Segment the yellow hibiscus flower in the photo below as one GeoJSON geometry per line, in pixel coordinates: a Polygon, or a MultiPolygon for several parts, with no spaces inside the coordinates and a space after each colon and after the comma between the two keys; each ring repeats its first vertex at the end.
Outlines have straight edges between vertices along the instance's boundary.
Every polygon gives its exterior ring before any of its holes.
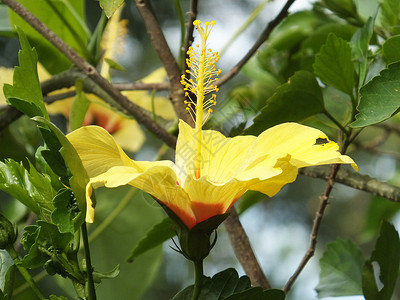
{"type": "Polygon", "coordinates": [[[131,185],[148,193],[164,204],[177,216],[181,219],[189,230],[197,224],[214,216],[223,214],[248,190],[258,191],[273,197],[286,184],[292,182],[296,179],[299,167],[338,163],[349,164],[358,169],[352,158],[339,153],[337,144],[329,140],[325,134],[317,129],[294,123],[281,124],[267,130],[258,136],[242,136],[227,138],[217,131],[209,130],[202,130],[202,124],[212,111],[211,106],[216,105],[214,93],[207,99],[206,94],[218,90],[214,83],[215,77],[220,71],[214,67],[219,55],[206,49],[207,38],[214,23],[205,22],[206,27],[202,28],[199,21],[194,22],[202,38],[201,47],[198,54],[190,47],[188,62],[190,78],[183,76],[182,80],[186,91],[195,93],[197,101],[187,100],[188,109],[196,119],[196,126],[193,128],[181,120],[179,124],[179,133],[176,148],[175,163],[171,161],[134,161],[129,158],[110,134],[102,128],[97,126],[82,127],[66,136],[77,151],[90,178],[86,191],[87,205],[86,222],[94,222],[94,209],[91,199],[92,189],[101,186],[112,188],[124,185],[131,185]],[[317,139],[325,139],[326,143],[316,144],[317,139]]]}

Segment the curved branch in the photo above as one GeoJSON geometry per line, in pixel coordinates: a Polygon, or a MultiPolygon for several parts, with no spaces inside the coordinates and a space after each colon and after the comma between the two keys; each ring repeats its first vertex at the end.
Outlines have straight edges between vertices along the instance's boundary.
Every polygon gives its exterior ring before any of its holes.
{"type": "MultiPolygon", "coordinates": [[[[337,182],[359,190],[367,192],[372,194],[378,196],[385,198],[390,201],[396,202],[400,202],[400,187],[387,183],[378,180],[367,175],[360,174],[356,172],[346,168],[341,168],[336,175],[335,180],[337,182]]],[[[309,167],[299,170],[299,173],[311,177],[325,179],[329,178],[330,168],[326,166],[318,166],[316,167],[309,167]]]]}
{"type": "Polygon", "coordinates": [[[170,49],[163,33],[160,25],[148,0],[135,0],[136,7],[141,15],[152,42],[152,44],[158,55],[168,75],[169,80],[171,84],[171,93],[170,95],[172,103],[179,118],[183,120],[189,124],[193,125],[193,122],[188,113],[184,104],[185,99],[183,87],[180,82],[181,78],[181,70],[180,70],[177,62],[170,49]]]}
{"type": "Polygon", "coordinates": [[[252,249],[249,239],[240,222],[235,208],[233,206],[229,211],[229,217],[225,220],[224,224],[228,233],[229,237],[235,253],[240,263],[245,271],[251,282],[253,286],[260,286],[264,289],[267,289],[271,287],[258,262],[252,249]]]}
{"type": "Polygon", "coordinates": [[[258,49],[269,37],[274,28],[288,15],[288,10],[295,0],[288,0],[278,15],[269,23],[255,43],[244,57],[228,72],[223,75],[217,83],[217,86],[220,87],[236,75],[247,62],[256,52],[258,49]]]}
{"type": "Polygon", "coordinates": [[[97,70],[80,56],[60,38],[38,19],[20,4],[14,0],[3,0],[3,3],[10,7],[15,12],[26,21],[43,36],[48,40],[72,62],[105,91],[108,94],[136,119],[140,123],[160,138],[167,144],[172,147],[175,147],[176,142],[176,138],[170,134],[162,127],[156,123],[148,116],[140,110],[138,106],[131,102],[128,98],[124,96],[109,82],[98,73],[97,70]]]}

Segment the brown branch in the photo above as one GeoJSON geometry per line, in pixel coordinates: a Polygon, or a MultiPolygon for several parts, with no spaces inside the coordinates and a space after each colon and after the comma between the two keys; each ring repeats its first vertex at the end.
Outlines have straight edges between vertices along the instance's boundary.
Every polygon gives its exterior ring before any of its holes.
{"type": "MultiPolygon", "coordinates": [[[[335,180],[338,183],[340,183],[356,189],[370,193],[374,195],[382,197],[390,201],[396,202],[400,202],[400,187],[384,182],[378,180],[367,175],[360,174],[356,172],[346,168],[341,168],[336,175],[335,180]]],[[[330,174],[330,168],[326,166],[317,166],[315,167],[310,167],[304,168],[299,170],[299,173],[307,176],[315,178],[328,179],[330,174]]]]}
{"type": "Polygon", "coordinates": [[[181,71],[178,66],[177,62],[170,49],[163,33],[160,25],[148,0],[135,0],[136,7],[141,15],[154,48],[158,55],[166,71],[171,85],[171,93],[170,95],[172,103],[179,118],[193,126],[193,122],[188,113],[184,104],[185,97],[183,87],[180,82],[181,76],[181,71]]]}
{"type": "Polygon", "coordinates": [[[95,67],[91,65],[80,56],[52,31],[38,19],[20,4],[14,0],[3,0],[3,3],[10,7],[15,12],[32,26],[36,30],[49,41],[80,69],[114,99],[140,123],[156,135],[171,147],[175,147],[176,142],[176,138],[170,134],[162,127],[155,123],[151,118],[141,111],[139,107],[133,103],[126,97],[124,96],[96,71],[95,67]]]}
{"type": "Polygon", "coordinates": [[[288,0],[285,5],[277,16],[269,23],[255,43],[244,57],[228,72],[223,75],[217,83],[218,88],[224,84],[237,74],[250,58],[255,54],[258,49],[269,37],[274,28],[288,15],[288,10],[295,0],[288,0]]]}
{"type": "Polygon", "coordinates": [[[189,79],[190,74],[186,72],[187,67],[186,60],[188,57],[187,51],[188,49],[192,44],[194,39],[193,35],[194,27],[193,21],[196,20],[197,16],[198,10],[197,11],[198,1],[196,0],[191,0],[190,3],[190,9],[187,13],[189,17],[188,19],[186,32],[185,41],[181,50],[184,54],[183,56],[182,67],[185,71],[184,73],[187,78],[189,79]]]}
{"type": "Polygon", "coordinates": [[[229,211],[230,215],[225,221],[224,223],[236,255],[250,280],[253,286],[261,286],[263,289],[267,289],[271,287],[260,266],[255,256],[250,243],[248,237],[241,224],[235,208],[233,206],[229,211]]]}
{"type": "Polygon", "coordinates": [[[169,82],[151,83],[143,83],[145,82],[137,81],[139,82],[127,83],[115,83],[112,85],[120,91],[125,90],[155,90],[157,91],[170,90],[170,84],[169,82]]]}
{"type": "Polygon", "coordinates": [[[326,187],[324,193],[320,197],[320,204],[315,216],[313,223],[312,231],[311,231],[309,248],[307,250],[303,258],[298,267],[294,273],[289,279],[283,288],[286,294],[291,288],[291,287],[310,259],[312,258],[315,252],[317,240],[317,237],[322,219],[326,208],[328,204],[329,197],[331,193],[333,186],[335,182],[335,177],[339,170],[340,166],[341,165],[337,164],[332,166],[330,174],[327,181],[326,187]]]}

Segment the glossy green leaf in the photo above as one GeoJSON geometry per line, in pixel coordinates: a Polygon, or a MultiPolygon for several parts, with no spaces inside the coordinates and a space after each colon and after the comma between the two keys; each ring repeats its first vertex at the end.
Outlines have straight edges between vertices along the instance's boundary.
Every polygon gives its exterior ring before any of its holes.
{"type": "Polygon", "coordinates": [[[328,297],[336,297],[362,294],[362,271],[364,263],[364,259],[362,254],[358,247],[350,241],[337,240],[327,245],[327,249],[320,260],[320,265],[321,269],[318,286],[316,288],[319,298],[328,297]]]}
{"type": "Polygon", "coordinates": [[[387,222],[383,222],[381,228],[380,235],[377,241],[373,252],[370,259],[366,264],[365,273],[363,273],[363,289],[366,300],[390,300],[392,296],[398,277],[400,261],[400,241],[399,236],[394,226],[387,222]],[[377,262],[379,266],[379,280],[383,287],[377,290],[378,283],[371,284],[372,278],[374,278],[376,283],[377,279],[374,275],[373,262],[377,262]]]}
{"type": "MultiPolygon", "coordinates": [[[[64,41],[81,55],[88,57],[86,50],[87,46],[87,41],[90,36],[90,33],[86,26],[85,22],[84,1],[50,0],[38,0],[34,1],[28,0],[17,1],[33,14],[53,31],[64,41]]],[[[38,52],[39,60],[44,67],[52,74],[58,73],[69,68],[72,64],[67,58],[48,41],[13,11],[9,10],[9,17],[11,24],[20,27],[26,34],[38,52]]]]}
{"type": "Polygon", "coordinates": [[[48,127],[51,131],[57,138],[62,147],[60,150],[61,154],[73,176],[70,178],[69,182],[76,198],[80,212],[80,214],[76,217],[75,222],[79,225],[83,222],[86,211],[86,186],[89,181],[89,178],[85,170],[78,154],[75,149],[65,136],[55,125],[48,121],[43,118],[36,117],[32,119],[40,124],[48,127]]]}
{"type": "Polygon", "coordinates": [[[326,43],[321,48],[319,53],[316,57],[313,66],[315,75],[319,77],[324,84],[330,85],[352,96],[355,81],[354,80],[354,65],[352,59],[352,51],[349,43],[332,33],[328,37],[326,43]]]}
{"type": "Polygon", "coordinates": [[[101,8],[105,11],[104,12],[109,19],[114,13],[124,2],[124,0],[99,0],[101,8]]]}
{"type": "Polygon", "coordinates": [[[0,290],[6,292],[5,288],[7,283],[6,280],[7,273],[14,264],[14,262],[6,250],[0,249],[0,290]]]}
{"type": "Polygon", "coordinates": [[[83,91],[83,81],[81,80],[77,80],[75,84],[76,94],[76,95],[73,102],[71,106],[69,118],[69,125],[70,131],[76,130],[77,129],[81,127],[83,123],[88,109],[90,104],[90,100],[87,97],[83,91]]]}
{"type": "MultiPolygon", "coordinates": [[[[214,275],[212,278],[204,277],[200,294],[198,300],[220,300],[225,299],[235,293],[239,293],[249,289],[251,286],[250,280],[247,276],[243,276],[239,278],[237,271],[233,268],[229,268],[214,275]]],[[[171,299],[174,300],[190,300],[193,292],[193,286],[189,286],[180,292],[171,299]]],[[[253,292],[249,295],[254,296],[253,292]]],[[[259,294],[259,290],[255,293],[259,294]]],[[[239,299],[244,299],[242,298],[236,298],[239,299]]],[[[262,290],[260,287],[262,295],[262,290]]]]}
{"type": "Polygon", "coordinates": [[[387,69],[383,70],[380,75],[375,77],[364,86],[360,91],[361,96],[359,104],[357,108],[359,112],[356,116],[356,121],[355,121],[349,125],[354,128],[364,127],[381,122],[389,118],[396,113],[400,106],[400,62],[392,64],[387,69]]]}
{"type": "Polygon", "coordinates": [[[52,201],[56,193],[51,184],[50,178],[45,174],[40,174],[30,163],[30,171],[26,170],[23,165],[16,162],[10,159],[0,163],[0,189],[11,195],[22,203],[41,218],[49,221],[51,214],[54,209],[52,201]]]}
{"type": "Polygon", "coordinates": [[[400,50],[400,35],[396,35],[387,39],[384,43],[382,47],[384,56],[383,56],[386,63],[389,64],[400,61],[400,53],[399,48],[400,50]]]}
{"type": "Polygon", "coordinates": [[[369,17],[369,18],[362,28],[358,29],[353,36],[350,43],[351,43],[353,54],[353,58],[355,62],[355,68],[357,73],[359,77],[359,88],[363,85],[367,74],[369,61],[368,57],[369,53],[369,44],[373,34],[373,28],[375,20],[373,17],[369,17]]]}
{"type": "Polygon", "coordinates": [[[290,121],[299,122],[313,115],[320,113],[324,111],[324,105],[321,88],[319,86],[317,81],[312,73],[305,71],[299,71],[290,78],[288,82],[280,86],[276,91],[266,102],[260,113],[254,120],[254,124],[245,131],[246,134],[250,134],[257,135],[268,128],[281,123],[290,121]]]}
{"type": "Polygon", "coordinates": [[[5,84],[3,87],[3,91],[8,103],[16,108],[30,117],[39,116],[49,119],[43,100],[40,84],[37,72],[37,54],[35,49],[31,47],[23,31],[19,28],[17,29],[21,45],[21,49],[19,52],[19,66],[15,66],[13,77],[13,85],[5,84]]]}
{"type": "Polygon", "coordinates": [[[140,239],[133,249],[131,255],[126,260],[131,261],[136,257],[154,248],[155,247],[161,245],[165,241],[175,236],[177,234],[174,230],[175,224],[170,218],[165,218],[159,223],[155,225],[147,232],[145,236],[140,239]]]}

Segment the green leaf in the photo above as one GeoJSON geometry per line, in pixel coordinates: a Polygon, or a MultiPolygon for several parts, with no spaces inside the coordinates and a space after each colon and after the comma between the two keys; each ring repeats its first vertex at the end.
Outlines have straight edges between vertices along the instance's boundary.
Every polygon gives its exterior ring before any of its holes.
{"type": "Polygon", "coordinates": [[[387,39],[384,43],[382,47],[383,51],[383,57],[386,63],[389,64],[400,61],[400,54],[399,50],[400,46],[400,35],[396,35],[387,39]]]}
{"type": "Polygon", "coordinates": [[[47,126],[51,131],[57,138],[62,147],[60,150],[61,154],[73,176],[72,176],[69,181],[72,190],[76,198],[80,212],[80,214],[76,217],[74,221],[79,225],[83,222],[86,211],[86,186],[89,181],[89,178],[84,168],[81,160],[75,149],[62,132],[53,124],[49,121],[40,117],[36,117],[32,119],[42,125],[47,126]]]}
{"type": "Polygon", "coordinates": [[[359,87],[363,86],[367,73],[368,69],[368,65],[369,43],[373,34],[373,28],[375,19],[373,17],[369,17],[367,21],[362,28],[358,29],[353,36],[350,43],[352,47],[353,53],[353,58],[355,62],[355,66],[357,73],[359,77],[359,87]]]}
{"type": "Polygon", "coordinates": [[[43,175],[39,173],[30,163],[30,173],[25,169],[23,165],[16,162],[10,159],[0,163],[0,189],[11,195],[26,206],[41,218],[49,221],[52,212],[54,208],[52,201],[57,192],[53,188],[49,176],[45,174],[43,175]]]}
{"type": "Polygon", "coordinates": [[[254,124],[245,131],[246,134],[252,134],[257,135],[266,129],[281,123],[290,121],[299,122],[313,115],[320,113],[324,111],[324,104],[321,89],[319,86],[317,81],[312,73],[305,71],[299,71],[290,78],[288,82],[280,86],[276,91],[266,102],[260,113],[254,120],[254,124]]]}
{"type": "Polygon", "coordinates": [[[337,240],[327,245],[327,249],[320,260],[321,271],[318,285],[316,289],[319,298],[328,297],[336,297],[362,294],[362,271],[364,263],[364,258],[359,248],[350,241],[337,240]]]}
{"type": "Polygon", "coordinates": [[[115,70],[121,71],[125,71],[125,69],[122,65],[115,61],[109,58],[105,58],[105,61],[110,67],[111,68],[115,70]]]}
{"type": "Polygon", "coordinates": [[[387,69],[383,70],[380,75],[375,77],[364,86],[360,91],[361,96],[359,104],[357,108],[359,112],[356,116],[356,120],[349,125],[354,128],[364,127],[381,122],[388,119],[396,113],[400,106],[400,94],[399,90],[400,80],[400,62],[392,64],[387,69]]]}
{"type": "Polygon", "coordinates": [[[42,266],[46,261],[52,258],[52,255],[56,255],[60,251],[62,252],[70,243],[74,236],[72,233],[60,233],[56,225],[42,221],[37,221],[37,225],[33,225],[25,227],[25,231],[23,236],[21,242],[26,250],[30,249],[29,252],[22,260],[22,264],[27,268],[34,268],[42,266]],[[48,251],[43,251],[44,248],[48,251]]]}
{"type": "Polygon", "coordinates": [[[7,279],[7,273],[14,264],[14,262],[6,250],[0,249],[0,290],[6,292],[10,292],[5,289],[7,282],[6,277],[7,279]]]}
{"type": "Polygon", "coordinates": [[[69,300],[67,297],[61,296],[50,295],[49,300],[69,300]]]}
{"type": "Polygon", "coordinates": [[[356,7],[353,0],[323,0],[322,3],[333,12],[337,14],[339,16],[343,18],[349,18],[353,17],[357,19],[358,18],[357,13],[356,7]]]}
{"type": "Polygon", "coordinates": [[[398,0],[379,0],[380,8],[378,17],[383,28],[390,31],[391,27],[398,25],[400,9],[400,4],[398,0]]]}
{"type": "MultiPolygon", "coordinates": [[[[246,275],[239,278],[237,271],[233,268],[229,268],[216,274],[212,278],[204,277],[200,294],[198,300],[221,300],[226,298],[235,293],[239,293],[244,291],[250,288],[251,284],[249,279],[246,275]]],[[[193,284],[180,292],[171,299],[174,300],[182,300],[191,299],[193,291],[193,284]]],[[[251,292],[254,293],[260,293],[258,292],[251,292]]],[[[247,299],[253,299],[252,297],[247,299]]],[[[236,298],[239,299],[244,299],[242,298],[236,298]]],[[[262,290],[260,287],[262,295],[262,290]]]]}
{"type": "Polygon", "coordinates": [[[147,232],[145,236],[140,239],[133,249],[131,255],[126,260],[131,261],[136,257],[143,253],[147,252],[155,247],[161,245],[165,241],[175,236],[176,234],[174,230],[175,223],[169,218],[165,218],[159,223],[155,225],[147,232]]]}
{"type": "Polygon", "coordinates": [[[57,226],[60,232],[63,233],[68,232],[73,234],[79,227],[79,225],[74,223],[74,219],[79,211],[77,206],[75,202],[74,195],[70,189],[63,189],[59,190],[53,201],[55,208],[51,216],[52,220],[57,226]]]}
{"type": "Polygon", "coordinates": [[[380,300],[379,295],[379,291],[375,280],[374,269],[372,264],[370,261],[366,261],[366,262],[363,268],[362,277],[362,287],[364,296],[366,300],[380,300]]]}
{"type": "Polygon", "coordinates": [[[349,43],[332,33],[328,37],[326,43],[321,48],[319,53],[316,57],[313,66],[315,75],[319,77],[324,84],[330,85],[352,96],[354,85],[354,65],[352,59],[352,51],[349,43]]]}
{"type": "Polygon", "coordinates": [[[101,8],[103,9],[107,17],[110,18],[114,13],[124,2],[124,0],[99,0],[101,8]]]}
{"type": "MultiPolygon", "coordinates": [[[[80,54],[88,58],[87,47],[87,43],[90,33],[86,26],[84,5],[84,1],[80,0],[75,1],[59,0],[38,0],[34,1],[28,0],[19,0],[18,2],[33,14],[59,36],[59,37],[80,54]]],[[[69,68],[72,64],[65,56],[40,34],[25,21],[14,12],[9,9],[9,19],[13,27],[16,25],[22,29],[30,40],[32,44],[37,50],[41,64],[52,74],[59,73],[69,68]]]]}
{"type": "Polygon", "coordinates": [[[4,84],[3,91],[8,103],[16,108],[30,117],[39,116],[49,119],[43,100],[40,84],[37,72],[37,54],[35,49],[31,47],[24,33],[21,29],[17,28],[18,33],[21,45],[21,49],[19,52],[19,66],[15,66],[13,77],[13,85],[4,84]]]}
{"type": "Polygon", "coordinates": [[[261,287],[253,287],[251,288],[239,293],[236,293],[224,299],[225,300],[246,300],[250,299],[255,300],[284,300],[286,296],[284,291],[277,289],[270,289],[263,291],[261,287]]]}
{"type": "Polygon", "coordinates": [[[366,264],[363,275],[363,289],[366,300],[390,300],[392,296],[398,277],[400,261],[400,241],[399,236],[394,226],[384,221],[381,228],[380,235],[377,241],[373,252],[370,259],[366,264]],[[379,280],[383,287],[378,290],[377,278],[373,275],[376,274],[373,269],[373,262],[377,262],[379,266],[379,280]]]}
{"type": "Polygon", "coordinates": [[[76,95],[73,102],[71,106],[69,121],[69,125],[70,131],[76,130],[77,129],[81,127],[83,123],[88,109],[90,104],[90,100],[87,97],[83,91],[83,82],[80,78],[75,82],[76,95]]]}
{"type": "Polygon", "coordinates": [[[360,239],[364,243],[369,241],[376,237],[380,231],[382,220],[391,220],[395,216],[396,216],[400,209],[399,203],[389,201],[386,199],[378,196],[374,196],[369,203],[364,222],[365,223],[363,232],[362,233],[360,239]]]}

